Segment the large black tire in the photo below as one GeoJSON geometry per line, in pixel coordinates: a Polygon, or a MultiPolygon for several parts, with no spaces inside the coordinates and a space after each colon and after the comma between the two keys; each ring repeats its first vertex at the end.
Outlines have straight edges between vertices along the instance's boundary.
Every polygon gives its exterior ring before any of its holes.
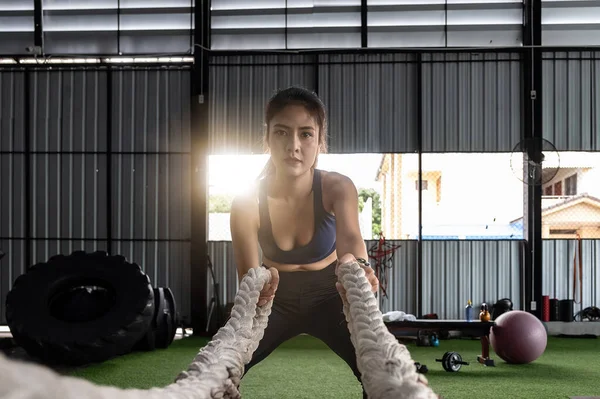
{"type": "Polygon", "coordinates": [[[152,351],[158,348],[165,349],[170,346],[174,339],[179,322],[176,306],[176,302],[171,290],[167,287],[158,287],[154,289],[154,315],[153,320],[145,336],[134,346],[133,350],[148,351],[152,351]]]}
{"type": "Polygon", "coordinates": [[[60,255],[54,256],[46,263],[40,263],[28,269],[26,273],[17,278],[6,299],[6,315],[8,324],[14,339],[29,354],[48,364],[80,365],[104,361],[128,353],[136,342],[146,334],[154,315],[154,293],[149,278],[136,263],[128,263],[122,255],[111,256],[101,251],[90,253],[77,251],[68,256],[60,255]],[[79,288],[92,286],[101,288],[79,288]]]}
{"type": "MultiPolygon", "coordinates": [[[[162,322],[158,320],[159,325],[162,325],[157,332],[156,337],[156,347],[161,348],[168,348],[174,340],[178,326],[179,320],[175,298],[170,288],[162,288],[164,300],[163,301],[164,307],[162,315],[162,322]]],[[[157,319],[159,319],[161,315],[158,315],[157,319]]]]}

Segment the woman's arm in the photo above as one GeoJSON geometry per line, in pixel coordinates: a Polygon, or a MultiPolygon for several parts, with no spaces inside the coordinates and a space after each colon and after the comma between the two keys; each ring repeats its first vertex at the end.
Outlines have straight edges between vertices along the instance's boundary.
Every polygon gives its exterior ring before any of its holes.
{"type": "MultiPolygon", "coordinates": [[[[230,226],[234,256],[234,261],[236,265],[239,282],[249,270],[254,267],[259,267],[261,263],[259,258],[258,235],[259,219],[258,214],[258,204],[254,195],[236,197],[233,201],[230,214],[230,226]]],[[[263,287],[257,306],[262,306],[273,298],[278,286],[279,278],[278,271],[274,268],[270,268],[271,276],[271,281],[263,287]]]]}
{"type": "Polygon", "coordinates": [[[346,254],[351,254],[357,258],[369,259],[365,243],[360,231],[359,216],[358,193],[354,183],[347,177],[338,173],[331,178],[333,178],[331,189],[333,204],[333,209],[336,219],[336,235],[337,244],[336,249],[339,259],[346,254]]]}
{"type": "MultiPolygon", "coordinates": [[[[336,251],[339,260],[349,258],[346,256],[351,255],[355,258],[362,258],[368,261],[368,254],[364,240],[361,234],[359,220],[358,192],[354,184],[350,178],[340,174],[332,174],[331,191],[333,202],[333,209],[336,219],[336,251]]],[[[371,267],[363,267],[374,292],[378,290],[379,282],[371,267]]]]}
{"type": "Polygon", "coordinates": [[[257,233],[258,231],[258,222],[257,218],[258,210],[258,204],[249,196],[238,196],[233,201],[230,214],[230,226],[235,264],[237,268],[239,281],[253,267],[258,267],[260,264],[257,233]]]}

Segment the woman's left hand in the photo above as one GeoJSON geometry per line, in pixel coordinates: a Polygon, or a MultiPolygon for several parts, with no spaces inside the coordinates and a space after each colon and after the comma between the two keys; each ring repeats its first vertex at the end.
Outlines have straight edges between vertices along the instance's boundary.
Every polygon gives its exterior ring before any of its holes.
{"type": "MultiPolygon", "coordinates": [[[[359,266],[364,270],[367,279],[371,285],[371,291],[375,293],[379,290],[379,281],[372,268],[368,266],[363,265],[359,263],[359,266]]],[[[356,258],[351,254],[346,254],[338,259],[338,265],[352,262],[356,262],[356,258]]],[[[336,283],[336,286],[340,294],[343,295],[345,294],[345,289],[340,283],[336,283]]],[[[336,270],[337,273],[337,267],[336,270]]]]}
{"type": "Polygon", "coordinates": [[[372,268],[368,266],[363,265],[359,263],[359,264],[363,269],[365,272],[368,281],[370,282],[371,286],[372,292],[376,293],[378,291],[379,287],[379,281],[372,268]]]}

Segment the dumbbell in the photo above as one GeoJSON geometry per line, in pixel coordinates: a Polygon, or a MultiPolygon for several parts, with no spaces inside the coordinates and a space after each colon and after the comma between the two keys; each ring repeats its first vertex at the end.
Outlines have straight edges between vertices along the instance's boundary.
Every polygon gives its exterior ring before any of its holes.
{"type": "Polygon", "coordinates": [[[416,368],[417,373],[424,374],[425,374],[429,371],[428,370],[427,366],[423,364],[423,365],[418,362],[415,362],[414,364],[416,368]]]}
{"type": "Polygon", "coordinates": [[[469,365],[469,363],[463,361],[461,355],[456,352],[446,352],[442,359],[436,359],[436,362],[441,362],[444,369],[449,372],[458,372],[463,365],[469,365]]]}

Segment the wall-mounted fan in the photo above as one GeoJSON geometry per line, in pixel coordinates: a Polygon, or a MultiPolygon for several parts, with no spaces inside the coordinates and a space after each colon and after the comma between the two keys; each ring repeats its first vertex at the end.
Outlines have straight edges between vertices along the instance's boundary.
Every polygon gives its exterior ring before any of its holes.
{"type": "Polygon", "coordinates": [[[559,171],[560,163],[560,157],[558,152],[553,144],[547,140],[542,138],[528,138],[519,142],[513,149],[510,160],[511,165],[511,169],[517,178],[525,184],[537,186],[545,184],[553,180],[559,171]]]}

